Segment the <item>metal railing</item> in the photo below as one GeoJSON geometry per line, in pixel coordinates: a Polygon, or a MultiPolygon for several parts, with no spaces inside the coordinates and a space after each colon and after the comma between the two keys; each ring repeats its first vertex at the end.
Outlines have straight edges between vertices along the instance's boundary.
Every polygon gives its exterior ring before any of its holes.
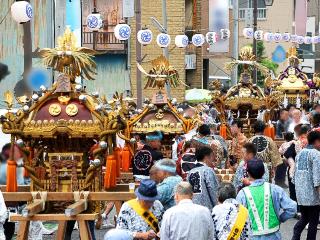
{"type": "Polygon", "coordinates": [[[94,50],[125,50],[126,44],[125,46],[125,41],[121,41],[116,38],[114,34],[114,32],[83,32],[82,35],[82,46],[86,46],[90,45],[94,50]]]}
{"type": "MultiPolygon", "coordinates": [[[[245,20],[246,18],[247,13],[251,12],[253,13],[253,8],[240,8],[239,11],[239,19],[241,20],[245,20]]],[[[266,20],[267,16],[267,9],[265,8],[258,8],[258,20],[266,20]]],[[[253,14],[251,15],[253,16],[253,14]]]]}

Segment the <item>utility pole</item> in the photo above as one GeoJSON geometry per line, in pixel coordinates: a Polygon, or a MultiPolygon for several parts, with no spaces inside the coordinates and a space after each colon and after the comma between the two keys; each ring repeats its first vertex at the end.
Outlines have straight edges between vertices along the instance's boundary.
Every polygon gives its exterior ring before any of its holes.
{"type": "MultiPolygon", "coordinates": [[[[141,0],[135,0],[135,6],[136,26],[136,62],[140,64],[141,64],[141,45],[138,41],[137,38],[137,34],[141,27],[141,0]]],[[[136,66],[136,77],[137,97],[137,108],[140,109],[142,108],[142,78],[140,70],[136,66]]]]}
{"type": "MultiPolygon", "coordinates": [[[[234,31],[233,38],[233,43],[232,58],[233,56],[234,60],[238,60],[239,52],[239,39],[238,41],[239,35],[239,25],[238,27],[239,21],[239,5],[238,0],[233,0],[233,33],[234,31]]],[[[238,66],[236,66],[233,70],[231,78],[231,85],[233,86],[237,84],[238,72],[238,66]]]]}
{"type": "MultiPolygon", "coordinates": [[[[167,18],[167,13],[166,0],[162,0],[162,10],[163,26],[164,30],[165,28],[166,33],[168,33],[167,18]]],[[[163,53],[166,59],[169,60],[169,54],[168,47],[167,47],[163,49],[163,53]]],[[[166,89],[168,97],[169,98],[171,98],[171,92],[170,85],[168,84],[166,84],[166,89]]]]}
{"type": "MultiPolygon", "coordinates": [[[[256,32],[257,30],[257,26],[258,10],[258,6],[257,1],[259,0],[253,0],[253,31],[256,32]]],[[[253,39],[253,53],[257,59],[257,41],[254,37],[253,39]]],[[[257,84],[257,70],[254,66],[253,75],[253,83],[257,84]]]]}

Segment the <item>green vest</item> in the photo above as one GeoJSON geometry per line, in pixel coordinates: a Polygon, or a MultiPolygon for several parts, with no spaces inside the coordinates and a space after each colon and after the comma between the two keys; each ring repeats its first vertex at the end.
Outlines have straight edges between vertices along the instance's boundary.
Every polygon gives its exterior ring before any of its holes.
{"type": "Polygon", "coordinates": [[[257,186],[250,186],[243,189],[246,197],[247,205],[248,210],[251,221],[253,234],[255,236],[259,236],[273,233],[278,231],[280,227],[280,223],[277,215],[274,208],[271,192],[271,188],[269,183],[265,182],[263,185],[257,186]]]}

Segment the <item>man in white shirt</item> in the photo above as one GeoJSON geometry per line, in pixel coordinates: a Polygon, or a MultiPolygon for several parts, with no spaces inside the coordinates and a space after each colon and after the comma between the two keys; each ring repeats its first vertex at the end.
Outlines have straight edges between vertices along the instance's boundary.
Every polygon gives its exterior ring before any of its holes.
{"type": "Polygon", "coordinates": [[[180,182],[176,187],[175,198],[177,205],[171,208],[165,212],[162,222],[160,232],[160,239],[171,240],[209,240],[213,239],[213,222],[208,208],[192,203],[193,191],[192,186],[187,182],[180,182]]]}

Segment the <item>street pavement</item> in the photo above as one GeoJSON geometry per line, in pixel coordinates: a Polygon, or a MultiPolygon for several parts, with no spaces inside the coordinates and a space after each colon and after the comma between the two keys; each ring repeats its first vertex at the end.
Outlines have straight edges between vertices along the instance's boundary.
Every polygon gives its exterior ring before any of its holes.
{"type": "MultiPolygon", "coordinates": [[[[285,240],[291,240],[293,231],[293,227],[294,225],[297,221],[296,219],[292,219],[290,220],[289,220],[285,223],[281,225],[281,229],[282,239],[285,240]]],[[[100,230],[96,230],[96,239],[99,240],[103,240],[103,237],[107,230],[108,229],[104,229],[100,230]]],[[[72,236],[72,240],[79,240],[79,234],[78,230],[74,230],[72,236]]],[[[44,237],[44,240],[51,240],[55,239],[54,234],[52,235],[48,235],[44,237]]],[[[301,238],[302,239],[306,239],[306,231],[305,229],[301,238]]],[[[320,231],[318,231],[318,234],[317,239],[320,239],[320,231]]]]}

